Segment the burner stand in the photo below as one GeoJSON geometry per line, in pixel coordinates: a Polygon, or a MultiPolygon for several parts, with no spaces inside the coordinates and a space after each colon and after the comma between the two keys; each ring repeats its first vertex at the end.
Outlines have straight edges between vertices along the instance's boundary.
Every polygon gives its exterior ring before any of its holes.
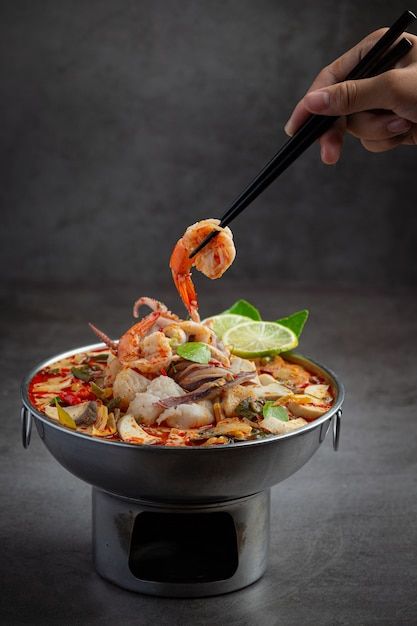
{"type": "Polygon", "coordinates": [[[126,589],[150,595],[174,597],[201,597],[222,594],[240,589],[254,582],[262,576],[266,568],[269,543],[270,490],[226,502],[185,504],[165,503],[123,498],[93,487],[93,551],[96,570],[104,578],[126,589]]]}

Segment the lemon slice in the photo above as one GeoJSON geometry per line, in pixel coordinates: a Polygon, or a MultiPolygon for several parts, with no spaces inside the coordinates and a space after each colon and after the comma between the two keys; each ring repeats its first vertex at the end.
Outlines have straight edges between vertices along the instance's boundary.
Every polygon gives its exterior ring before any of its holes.
{"type": "Polygon", "coordinates": [[[230,329],[234,327],[239,324],[246,323],[248,322],[248,317],[243,316],[235,314],[220,314],[203,320],[203,323],[207,323],[213,330],[218,338],[222,339],[224,334],[230,329]]]}
{"type": "Polygon", "coordinates": [[[223,341],[227,346],[231,346],[232,353],[243,358],[251,358],[267,356],[272,356],[285,351],[295,348],[298,344],[298,339],[294,332],[288,328],[274,322],[252,321],[236,325],[225,332],[223,336],[223,341]]]}

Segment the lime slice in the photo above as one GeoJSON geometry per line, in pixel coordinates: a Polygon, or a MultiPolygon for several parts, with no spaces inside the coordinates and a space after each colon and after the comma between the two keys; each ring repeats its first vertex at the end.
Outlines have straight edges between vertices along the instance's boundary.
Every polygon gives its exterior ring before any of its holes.
{"type": "Polygon", "coordinates": [[[230,329],[239,324],[246,323],[250,320],[247,317],[235,314],[220,314],[203,320],[203,323],[209,323],[211,328],[212,328],[218,338],[222,339],[223,335],[230,329]]]}
{"type": "Polygon", "coordinates": [[[288,328],[274,322],[253,321],[240,324],[229,329],[223,336],[223,341],[227,346],[231,346],[232,353],[243,358],[251,358],[267,356],[272,356],[285,351],[295,348],[298,344],[298,340],[296,334],[288,328]]]}

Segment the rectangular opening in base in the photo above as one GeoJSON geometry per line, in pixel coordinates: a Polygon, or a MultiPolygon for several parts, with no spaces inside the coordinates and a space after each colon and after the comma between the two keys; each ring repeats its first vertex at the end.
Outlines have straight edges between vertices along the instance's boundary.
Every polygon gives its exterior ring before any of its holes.
{"type": "Polygon", "coordinates": [[[198,583],[229,579],[236,572],[238,565],[238,551],[236,531],[232,516],[225,512],[201,513],[164,513],[144,512],[137,515],[132,532],[129,557],[129,568],[133,575],[140,580],[167,583],[198,583]]]}

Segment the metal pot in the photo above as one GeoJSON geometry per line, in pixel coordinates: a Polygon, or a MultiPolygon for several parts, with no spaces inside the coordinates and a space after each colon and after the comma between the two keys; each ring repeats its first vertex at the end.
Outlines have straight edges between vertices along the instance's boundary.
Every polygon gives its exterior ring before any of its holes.
{"type": "Polygon", "coordinates": [[[40,363],[25,378],[22,385],[22,434],[24,448],[29,445],[33,417],[39,435],[51,454],[68,470],[76,476],[100,489],[123,497],[161,502],[190,503],[206,503],[232,500],[263,491],[292,475],[309,460],[324,440],[329,428],[333,425],[333,445],[337,450],[340,430],[341,408],[344,397],[343,386],[330,370],[307,358],[294,354],[286,356],[289,361],[300,364],[322,377],[331,385],[335,400],[332,408],[321,417],[298,430],[291,433],[253,441],[245,441],[222,446],[202,448],[184,447],[142,446],[96,438],[62,427],[37,410],[30,402],[28,391],[30,380],[42,368],[58,360],[81,352],[102,348],[104,344],[94,344],[71,350],[40,363]]]}

